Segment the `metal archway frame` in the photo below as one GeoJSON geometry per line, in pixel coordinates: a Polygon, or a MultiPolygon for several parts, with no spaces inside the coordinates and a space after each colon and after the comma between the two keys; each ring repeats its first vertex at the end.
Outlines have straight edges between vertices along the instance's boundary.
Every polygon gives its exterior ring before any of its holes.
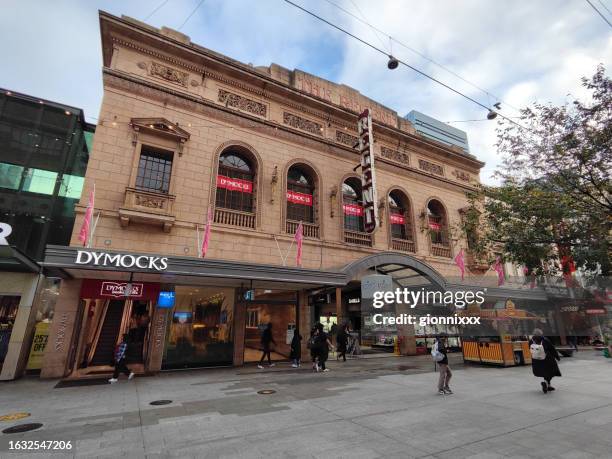
{"type": "Polygon", "coordinates": [[[443,290],[447,290],[447,281],[441,274],[425,263],[413,257],[395,252],[381,252],[383,253],[374,254],[350,263],[342,268],[340,272],[344,273],[349,281],[355,278],[361,272],[374,267],[395,264],[409,268],[426,277],[443,290]]]}

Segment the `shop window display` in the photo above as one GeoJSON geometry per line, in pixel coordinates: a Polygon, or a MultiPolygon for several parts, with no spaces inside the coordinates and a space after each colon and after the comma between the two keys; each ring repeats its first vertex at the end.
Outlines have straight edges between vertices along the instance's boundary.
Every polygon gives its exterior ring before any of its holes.
{"type": "Polygon", "coordinates": [[[8,295],[2,295],[0,298],[0,369],[4,361],[8,351],[8,347],[14,324],[17,313],[20,300],[20,296],[8,295]]]}
{"type": "Polygon", "coordinates": [[[175,305],[169,313],[166,339],[162,364],[162,369],[184,368],[233,364],[233,320],[235,295],[234,289],[226,288],[175,286],[175,305]]]}

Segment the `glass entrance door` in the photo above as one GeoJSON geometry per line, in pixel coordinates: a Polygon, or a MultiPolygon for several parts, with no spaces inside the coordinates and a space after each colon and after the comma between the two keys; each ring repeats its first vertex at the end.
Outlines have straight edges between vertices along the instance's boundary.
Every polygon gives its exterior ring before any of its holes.
{"type": "Polygon", "coordinates": [[[270,356],[272,361],[289,360],[290,352],[290,346],[294,331],[297,329],[297,308],[296,293],[292,291],[278,291],[257,289],[248,291],[242,295],[246,310],[244,341],[244,363],[257,362],[261,360],[263,349],[262,336],[267,326],[271,324],[272,337],[274,341],[271,345],[271,352],[270,356]]]}

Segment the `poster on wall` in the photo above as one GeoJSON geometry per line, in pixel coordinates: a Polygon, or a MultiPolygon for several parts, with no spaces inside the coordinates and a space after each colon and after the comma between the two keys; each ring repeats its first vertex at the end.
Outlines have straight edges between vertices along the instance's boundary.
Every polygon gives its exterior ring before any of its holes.
{"type": "Polygon", "coordinates": [[[49,322],[39,322],[35,328],[35,332],[26,368],[28,370],[38,370],[42,368],[42,364],[44,353],[48,339],[49,331],[49,322]]]}

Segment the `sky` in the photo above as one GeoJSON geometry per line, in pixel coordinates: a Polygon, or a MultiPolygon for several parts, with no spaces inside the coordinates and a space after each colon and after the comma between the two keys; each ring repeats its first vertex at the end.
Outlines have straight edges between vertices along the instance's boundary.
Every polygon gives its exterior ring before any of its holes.
{"type": "MultiPolygon", "coordinates": [[[[101,57],[98,10],[134,17],[157,27],[168,26],[189,35],[193,42],[247,63],[266,66],[273,62],[291,69],[297,68],[338,83],[346,84],[404,116],[413,108],[467,132],[471,153],[487,164],[480,174],[484,183],[495,183],[492,173],[501,161],[495,147],[496,121],[486,121],[486,110],[403,66],[391,71],[386,68],[386,57],[281,0],[0,0],[0,87],[83,108],[88,121],[96,123],[102,98],[101,57]]],[[[580,77],[592,75],[599,63],[612,67],[612,30],[585,0],[430,0],[292,0],[487,106],[502,100],[501,113],[509,117],[517,117],[517,109],[535,102],[561,104],[586,96],[580,85],[580,77]],[[376,32],[365,21],[385,33],[376,32]]],[[[612,22],[612,0],[590,0],[612,22]]]]}

